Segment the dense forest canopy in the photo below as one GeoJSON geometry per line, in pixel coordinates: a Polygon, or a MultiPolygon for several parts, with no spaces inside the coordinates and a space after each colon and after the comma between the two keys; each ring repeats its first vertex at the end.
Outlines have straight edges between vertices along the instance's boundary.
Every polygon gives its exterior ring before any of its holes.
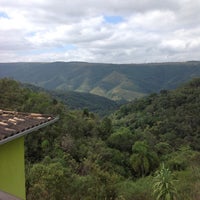
{"type": "Polygon", "coordinates": [[[20,83],[9,79],[0,79],[0,101],[1,109],[13,110],[27,112],[32,112],[47,113],[56,115],[60,115],[60,120],[53,125],[41,130],[36,134],[31,134],[26,137],[26,181],[27,199],[36,200],[52,199],[75,200],[113,199],[120,200],[152,200],[161,195],[161,199],[165,199],[165,194],[170,196],[172,200],[179,198],[184,200],[188,199],[195,200],[199,199],[200,193],[199,188],[200,182],[200,80],[197,78],[173,91],[163,90],[121,106],[119,110],[108,116],[101,118],[87,109],[79,110],[72,110],[43,91],[39,92],[35,92],[29,88],[22,87],[20,83]],[[170,187],[169,191],[157,186],[164,184],[163,179],[170,187]]]}
{"type": "Polygon", "coordinates": [[[60,91],[50,90],[46,90],[43,88],[29,84],[23,84],[24,87],[30,89],[35,92],[44,92],[49,94],[50,96],[66,105],[68,108],[80,110],[81,109],[88,109],[92,112],[96,113],[102,117],[111,113],[118,109],[120,105],[127,101],[120,102],[116,102],[107,98],[98,95],[87,93],[71,91],[66,91],[58,90],[60,91]]]}

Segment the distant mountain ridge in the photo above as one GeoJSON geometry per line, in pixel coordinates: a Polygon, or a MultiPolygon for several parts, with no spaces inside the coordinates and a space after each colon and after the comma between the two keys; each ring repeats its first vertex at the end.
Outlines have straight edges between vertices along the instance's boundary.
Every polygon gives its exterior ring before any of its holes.
{"type": "Polygon", "coordinates": [[[22,82],[36,85],[48,89],[53,90],[74,91],[90,93],[106,97],[115,100],[132,100],[136,98],[141,97],[147,94],[157,92],[164,89],[174,89],[182,83],[192,79],[192,78],[200,76],[200,61],[191,61],[189,62],[160,63],[140,64],[105,64],[97,63],[75,62],[64,62],[42,63],[0,63],[0,78],[9,77],[22,82]]]}

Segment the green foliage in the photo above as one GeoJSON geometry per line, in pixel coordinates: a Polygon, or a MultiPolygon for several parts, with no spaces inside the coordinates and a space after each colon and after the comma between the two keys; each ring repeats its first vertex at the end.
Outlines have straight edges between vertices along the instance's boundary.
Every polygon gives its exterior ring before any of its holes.
{"type": "Polygon", "coordinates": [[[200,156],[199,152],[194,151],[188,146],[182,146],[179,150],[168,155],[166,161],[167,159],[167,164],[170,169],[172,170],[176,170],[180,171],[181,170],[185,170],[188,166],[192,164],[193,160],[199,156],[200,156]]]}
{"type": "Polygon", "coordinates": [[[194,200],[198,200],[200,195],[200,189],[199,191],[200,181],[200,170],[199,166],[194,166],[186,170],[182,171],[176,172],[177,179],[179,180],[177,186],[176,184],[177,192],[179,195],[179,199],[189,200],[193,199],[194,200]]]}
{"type": "MultiPolygon", "coordinates": [[[[129,127],[131,131],[136,132],[140,132],[145,137],[150,134],[155,136],[155,143],[165,142],[169,144],[172,148],[172,150],[177,150],[180,146],[185,145],[189,145],[196,150],[200,150],[200,141],[198,136],[199,128],[198,124],[200,123],[199,117],[200,109],[200,87],[189,86],[194,82],[191,82],[173,91],[170,91],[156,95],[151,95],[123,106],[113,116],[113,126],[122,126],[129,127]]],[[[196,82],[198,80],[193,80],[196,82]]]]}
{"type": "Polygon", "coordinates": [[[171,151],[172,153],[172,147],[166,142],[160,142],[155,145],[155,149],[159,156],[162,157],[162,156],[170,153],[171,151]]]}
{"type": "Polygon", "coordinates": [[[61,111],[65,109],[64,108],[63,105],[57,102],[55,105],[55,103],[51,97],[47,94],[43,92],[33,92],[29,89],[23,88],[20,83],[17,82],[13,80],[5,78],[0,80],[0,87],[1,91],[0,98],[0,104],[3,109],[7,109],[12,110],[24,112],[35,112],[44,113],[61,114],[61,111]]]}
{"type": "Polygon", "coordinates": [[[113,112],[118,109],[119,105],[114,101],[111,100],[104,97],[93,94],[80,92],[70,91],[48,91],[54,98],[59,100],[61,101],[71,109],[77,109],[81,110],[86,108],[91,112],[99,114],[100,116],[104,116],[109,114],[112,112],[113,112]]]}
{"type": "Polygon", "coordinates": [[[150,176],[146,177],[144,177],[139,179],[136,181],[132,181],[127,179],[127,180],[122,181],[118,184],[118,188],[119,198],[118,196],[117,200],[153,200],[151,188],[152,182],[152,177],[150,176]]]}
{"type": "MultiPolygon", "coordinates": [[[[162,181],[158,178],[166,175],[165,181],[170,181],[174,182],[171,175],[175,173],[179,181],[176,185],[178,195],[184,200],[197,200],[199,196],[199,187],[200,145],[199,133],[200,93],[199,80],[197,79],[189,83],[174,91],[168,91],[164,90],[159,94],[154,94],[122,106],[118,111],[102,119],[87,109],[75,110],[71,110],[67,108],[58,100],[56,100],[42,90],[36,92],[35,90],[22,87],[20,83],[9,79],[1,79],[0,84],[1,91],[0,98],[1,108],[25,112],[35,112],[46,113],[61,116],[58,122],[26,137],[26,177],[27,199],[51,199],[76,200],[81,199],[92,200],[97,199],[134,200],[153,200],[151,186],[157,182],[162,181]],[[159,166],[161,162],[165,162],[167,167],[162,170],[157,172],[155,179],[151,176],[159,166]],[[174,172],[170,172],[168,168],[174,172]]],[[[155,195],[160,194],[157,185],[155,195]]]]}
{"type": "Polygon", "coordinates": [[[7,79],[1,79],[0,82],[0,92],[1,90],[0,97],[0,105],[3,106],[4,109],[10,109],[8,108],[15,110],[20,109],[23,104],[23,100],[27,100],[29,91],[22,88],[21,88],[19,83],[12,80],[5,78],[7,79]]]}
{"type": "Polygon", "coordinates": [[[157,200],[176,200],[177,195],[177,191],[175,186],[177,181],[175,179],[173,175],[169,169],[165,167],[165,166],[163,163],[160,170],[156,172],[156,176],[154,177],[153,192],[156,199],[157,200]]]}
{"type": "Polygon", "coordinates": [[[122,151],[130,151],[133,143],[134,141],[134,137],[130,130],[128,128],[122,127],[115,132],[110,135],[107,141],[110,147],[115,148],[122,151]]]}
{"type": "Polygon", "coordinates": [[[110,118],[106,117],[102,119],[102,121],[99,128],[100,128],[100,136],[103,140],[107,139],[110,134],[111,134],[113,130],[112,129],[112,122],[110,118]]]}
{"type": "Polygon", "coordinates": [[[38,164],[34,164],[29,171],[29,173],[27,179],[27,183],[29,186],[27,190],[28,194],[27,199],[53,199],[51,200],[56,199],[54,200],[61,199],[66,199],[68,198],[64,198],[68,196],[67,192],[68,192],[66,189],[68,185],[67,184],[70,180],[67,179],[71,179],[70,172],[67,168],[62,166],[59,162],[55,162],[55,163],[42,164],[42,163],[38,164]]]}
{"type": "Polygon", "coordinates": [[[136,174],[136,175],[141,176],[147,175],[148,174],[156,168],[158,164],[158,158],[155,152],[153,152],[145,141],[136,141],[132,148],[133,152],[133,153],[130,158],[130,162],[133,169],[136,174]]]}

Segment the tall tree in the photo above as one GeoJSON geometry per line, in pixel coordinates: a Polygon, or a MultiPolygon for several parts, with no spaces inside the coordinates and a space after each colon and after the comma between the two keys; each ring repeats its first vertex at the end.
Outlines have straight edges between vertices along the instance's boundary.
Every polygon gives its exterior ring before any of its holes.
{"type": "Polygon", "coordinates": [[[132,148],[133,152],[132,156],[130,158],[130,163],[133,169],[138,176],[144,176],[148,174],[156,167],[157,167],[158,159],[158,157],[156,153],[150,149],[149,145],[145,142],[147,141],[136,141],[132,148]]]}

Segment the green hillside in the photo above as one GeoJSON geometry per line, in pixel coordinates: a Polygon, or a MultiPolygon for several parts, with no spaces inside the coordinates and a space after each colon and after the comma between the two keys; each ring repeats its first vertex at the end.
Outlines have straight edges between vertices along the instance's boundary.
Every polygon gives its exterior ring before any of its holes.
{"type": "Polygon", "coordinates": [[[33,84],[51,90],[76,91],[90,93],[106,97],[115,100],[131,100],[154,92],[158,92],[163,89],[174,89],[182,83],[192,79],[192,78],[200,76],[200,62],[194,62],[174,63],[162,63],[140,64],[105,64],[95,63],[73,62],[36,63],[0,63],[0,77],[10,77],[19,81],[33,84]]]}
{"type": "Polygon", "coordinates": [[[164,141],[169,144],[171,149],[177,149],[184,145],[190,145],[194,149],[200,151],[200,126],[199,128],[200,120],[200,79],[195,79],[190,82],[182,86],[175,90],[171,91],[165,90],[161,90],[160,93],[154,93],[148,96],[122,106],[117,112],[112,115],[113,124],[116,128],[121,127],[125,127],[129,128],[133,132],[135,132],[138,137],[151,139],[151,143],[155,145],[159,143],[164,141]]]}
{"type": "Polygon", "coordinates": [[[65,200],[91,200],[96,199],[125,200],[152,200],[159,199],[159,195],[162,195],[162,199],[168,199],[171,195],[171,199],[194,200],[198,200],[200,195],[199,187],[200,185],[200,144],[200,79],[195,79],[173,91],[163,90],[159,93],[155,93],[122,106],[121,108],[110,116],[102,119],[87,110],[71,110],[65,107],[62,103],[51,98],[50,95],[42,91],[38,92],[23,87],[18,82],[3,78],[0,82],[0,109],[17,110],[15,111],[46,113],[60,116],[59,121],[53,125],[27,136],[25,141],[26,149],[26,182],[27,200],[31,200],[35,199],[42,200],[54,199],[65,200]]]}
{"type": "Polygon", "coordinates": [[[100,116],[104,116],[109,114],[113,112],[119,108],[119,104],[114,101],[111,100],[104,97],[88,93],[79,92],[69,91],[64,92],[60,91],[53,91],[49,93],[55,98],[61,101],[71,109],[78,109],[80,110],[87,109],[91,112],[93,112],[99,114],[100,116]]]}
{"type": "Polygon", "coordinates": [[[45,92],[49,94],[52,97],[66,105],[67,107],[71,109],[75,109],[79,110],[88,109],[88,111],[95,113],[101,116],[104,116],[109,114],[113,112],[119,108],[120,104],[114,101],[98,95],[88,93],[69,91],[58,91],[46,90],[40,87],[29,84],[22,84],[23,87],[28,88],[35,92],[45,92]]]}

